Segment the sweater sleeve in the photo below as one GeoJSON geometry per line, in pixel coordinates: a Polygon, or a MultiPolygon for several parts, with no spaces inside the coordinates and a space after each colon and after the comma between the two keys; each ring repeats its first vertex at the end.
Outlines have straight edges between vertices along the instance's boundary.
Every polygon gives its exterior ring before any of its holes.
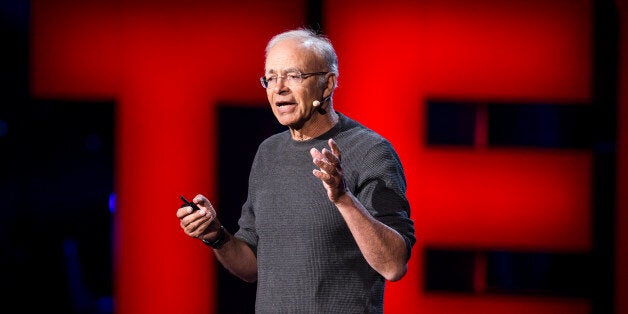
{"type": "Polygon", "coordinates": [[[380,141],[369,150],[360,161],[355,194],[360,201],[375,219],[397,231],[403,238],[406,244],[407,252],[407,258],[409,259],[412,248],[416,241],[413,222],[410,218],[410,207],[406,195],[406,182],[403,168],[398,156],[389,142],[385,141],[380,141]]]}

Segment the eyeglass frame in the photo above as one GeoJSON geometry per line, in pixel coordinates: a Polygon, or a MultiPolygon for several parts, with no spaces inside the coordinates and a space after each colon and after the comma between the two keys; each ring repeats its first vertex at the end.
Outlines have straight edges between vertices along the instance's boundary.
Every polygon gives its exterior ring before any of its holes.
{"type": "MultiPolygon", "coordinates": [[[[283,79],[287,79],[291,76],[293,76],[292,80],[293,79],[297,79],[301,84],[304,78],[305,79],[312,76],[319,75],[325,75],[332,72],[328,71],[314,72],[305,73],[301,73],[298,71],[294,71],[282,76],[278,75],[275,78],[277,81],[276,85],[281,77],[283,79]],[[298,75],[294,74],[298,73],[298,75]]],[[[268,89],[270,85],[269,86],[270,83],[266,77],[266,75],[263,75],[260,79],[260,83],[264,89],[268,89]]]]}

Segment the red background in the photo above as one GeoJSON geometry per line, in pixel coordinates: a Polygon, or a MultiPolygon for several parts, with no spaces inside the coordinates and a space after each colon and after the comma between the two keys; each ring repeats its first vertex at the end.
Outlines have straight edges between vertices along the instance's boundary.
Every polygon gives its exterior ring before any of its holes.
{"type": "MultiPolygon", "coordinates": [[[[339,87],[334,99],[336,109],[353,117],[390,139],[404,163],[418,240],[407,276],[402,281],[387,284],[386,313],[589,313],[592,305],[588,299],[434,295],[422,291],[422,251],[425,246],[494,248],[586,252],[592,249],[591,205],[592,155],[591,150],[497,149],[479,145],[469,148],[435,148],[424,145],[425,104],[428,99],[467,99],[510,102],[535,101],[570,104],[592,102],[593,3],[585,0],[519,1],[478,0],[416,1],[324,1],[323,22],[340,58],[339,87]]],[[[211,252],[183,234],[173,213],[179,204],[171,197],[183,191],[196,191],[216,199],[216,105],[220,102],[265,103],[265,96],[257,81],[263,68],[263,47],[272,34],[305,24],[306,4],[302,1],[76,1],[32,1],[31,92],[34,98],[85,99],[113,99],[117,102],[115,175],[117,202],[114,261],[116,313],[206,313],[214,311],[216,282],[211,252]]],[[[628,254],[626,182],[628,101],[626,27],[621,27],[618,175],[617,187],[616,286],[617,313],[628,313],[628,305],[619,296],[628,294],[628,254]]],[[[626,17],[626,1],[618,1],[622,19],[626,17]]]]}

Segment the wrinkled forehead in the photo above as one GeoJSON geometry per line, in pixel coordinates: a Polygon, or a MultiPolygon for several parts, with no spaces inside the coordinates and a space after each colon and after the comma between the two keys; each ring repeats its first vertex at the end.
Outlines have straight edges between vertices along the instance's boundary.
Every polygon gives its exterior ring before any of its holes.
{"type": "Polygon", "coordinates": [[[297,40],[284,40],[279,42],[268,51],[265,62],[265,73],[279,73],[279,74],[297,71],[306,72],[317,70],[320,66],[320,59],[312,48],[307,47],[297,40]]]}

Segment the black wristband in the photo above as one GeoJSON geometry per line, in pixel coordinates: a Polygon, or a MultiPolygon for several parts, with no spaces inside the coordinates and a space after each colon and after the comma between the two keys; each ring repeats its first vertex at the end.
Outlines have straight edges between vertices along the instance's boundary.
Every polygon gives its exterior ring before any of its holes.
{"type": "Polygon", "coordinates": [[[217,238],[213,241],[208,241],[204,239],[201,239],[203,243],[215,249],[219,249],[223,246],[226,241],[227,238],[225,229],[223,225],[221,225],[219,229],[217,238]]]}

